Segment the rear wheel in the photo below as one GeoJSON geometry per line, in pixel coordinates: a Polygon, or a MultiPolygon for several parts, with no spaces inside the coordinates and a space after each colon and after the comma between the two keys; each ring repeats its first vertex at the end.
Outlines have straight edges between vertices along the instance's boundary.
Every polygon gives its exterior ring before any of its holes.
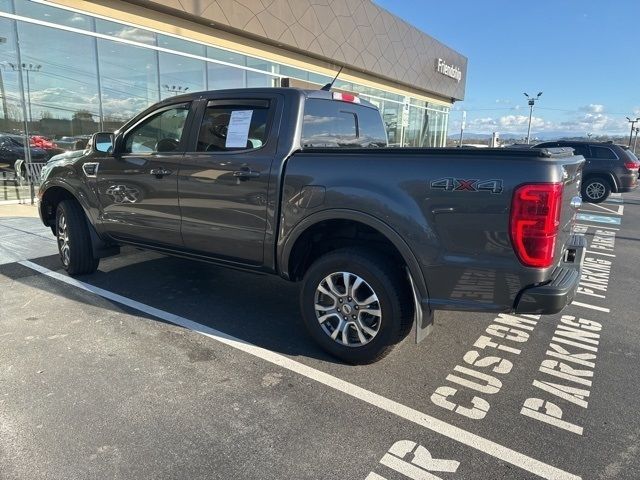
{"type": "Polygon", "coordinates": [[[403,270],[380,254],[366,250],[349,248],[337,250],[322,256],[314,262],[305,275],[301,295],[301,308],[306,326],[312,337],[329,353],[349,363],[356,364],[372,363],[386,356],[408,333],[412,325],[412,297],[403,270]]]}
{"type": "Polygon", "coordinates": [[[63,200],[58,205],[56,212],[56,234],[60,258],[64,269],[71,275],[76,275],[87,274],[95,272],[99,263],[99,259],[94,258],[92,250],[91,240],[84,212],[78,203],[73,200],[63,200]]]}
{"type": "Polygon", "coordinates": [[[588,178],[583,184],[582,189],[582,197],[584,201],[592,203],[600,203],[607,199],[611,191],[611,187],[609,181],[601,177],[588,178]]]}

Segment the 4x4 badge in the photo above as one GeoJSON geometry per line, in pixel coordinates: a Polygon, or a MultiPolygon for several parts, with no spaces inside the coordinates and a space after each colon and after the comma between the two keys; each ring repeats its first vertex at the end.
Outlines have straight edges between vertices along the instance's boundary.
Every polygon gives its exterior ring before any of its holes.
{"type": "Polygon", "coordinates": [[[431,181],[430,186],[431,189],[439,189],[447,191],[465,191],[472,192],[487,191],[493,194],[501,194],[503,191],[503,180],[497,179],[484,180],[472,179],[459,179],[451,177],[447,177],[431,181]]]}

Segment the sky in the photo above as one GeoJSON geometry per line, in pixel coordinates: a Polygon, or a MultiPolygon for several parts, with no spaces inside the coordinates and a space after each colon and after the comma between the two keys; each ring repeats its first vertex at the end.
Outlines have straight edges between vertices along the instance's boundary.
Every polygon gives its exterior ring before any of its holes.
{"type": "Polygon", "coordinates": [[[410,23],[468,58],[465,100],[455,103],[450,115],[449,134],[459,133],[463,109],[467,111],[465,136],[470,133],[526,135],[529,110],[523,91],[532,94],[544,92],[533,111],[532,137],[546,138],[567,135],[629,134],[630,125],[625,117],[640,117],[640,50],[638,46],[640,19],[640,0],[540,0],[533,2],[506,0],[374,0],[377,4],[410,23]]]}

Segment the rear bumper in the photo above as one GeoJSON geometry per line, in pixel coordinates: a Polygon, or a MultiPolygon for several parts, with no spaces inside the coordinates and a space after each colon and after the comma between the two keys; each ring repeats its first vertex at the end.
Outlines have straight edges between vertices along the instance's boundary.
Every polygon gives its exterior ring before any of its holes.
{"type": "Polygon", "coordinates": [[[551,279],[548,283],[523,289],[519,294],[515,303],[515,313],[552,314],[560,312],[564,307],[571,303],[575,295],[581,276],[582,265],[586,248],[586,239],[580,235],[572,235],[565,246],[564,261],[553,270],[551,279]]]}
{"type": "Polygon", "coordinates": [[[630,173],[621,175],[620,174],[619,181],[620,184],[617,190],[618,193],[622,193],[629,192],[635,189],[638,185],[638,173],[630,173]]]}
{"type": "Polygon", "coordinates": [[[618,193],[625,193],[630,192],[637,188],[638,186],[638,184],[634,184],[636,185],[625,187],[624,186],[619,188],[618,189],[618,193]]]}

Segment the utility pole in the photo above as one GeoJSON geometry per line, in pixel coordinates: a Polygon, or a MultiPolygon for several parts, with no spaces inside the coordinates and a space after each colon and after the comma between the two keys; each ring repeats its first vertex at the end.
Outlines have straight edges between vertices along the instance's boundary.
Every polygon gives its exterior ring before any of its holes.
{"type": "Polygon", "coordinates": [[[466,126],[466,111],[463,111],[462,114],[462,119],[460,132],[459,143],[459,147],[462,147],[463,137],[464,130],[466,126]]]}
{"type": "Polygon", "coordinates": [[[532,117],[533,108],[535,104],[536,100],[538,100],[542,94],[544,92],[539,92],[535,97],[528,95],[525,91],[524,95],[526,96],[528,100],[528,104],[530,107],[530,111],[528,125],[528,130],[526,140],[526,144],[530,144],[530,137],[532,117]]]}
{"type": "Polygon", "coordinates": [[[640,117],[638,117],[634,120],[628,117],[626,117],[626,118],[631,125],[630,135],[629,139],[629,143],[628,146],[631,147],[632,138],[635,126],[635,125],[639,120],[640,122],[640,117]]]}

